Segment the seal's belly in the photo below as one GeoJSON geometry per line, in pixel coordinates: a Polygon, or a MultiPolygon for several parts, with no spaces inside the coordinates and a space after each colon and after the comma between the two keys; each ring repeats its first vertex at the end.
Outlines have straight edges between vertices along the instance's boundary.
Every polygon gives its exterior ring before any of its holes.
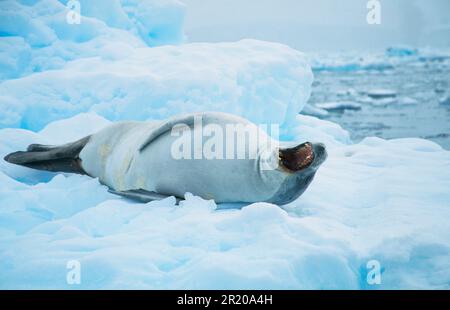
{"type": "Polygon", "coordinates": [[[206,199],[213,199],[217,202],[238,202],[261,201],[267,200],[275,193],[277,189],[268,188],[258,174],[256,159],[189,159],[183,158],[178,160],[171,150],[176,138],[167,135],[159,138],[134,159],[127,174],[126,180],[128,185],[133,188],[142,188],[163,194],[174,195],[182,198],[187,191],[206,199]]]}

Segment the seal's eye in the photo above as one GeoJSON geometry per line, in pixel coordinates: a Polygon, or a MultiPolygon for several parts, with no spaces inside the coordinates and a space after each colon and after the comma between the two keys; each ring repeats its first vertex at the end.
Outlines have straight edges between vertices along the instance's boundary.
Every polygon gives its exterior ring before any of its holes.
{"type": "Polygon", "coordinates": [[[308,142],[305,143],[293,148],[284,149],[280,149],[279,156],[281,165],[290,171],[295,172],[299,171],[306,168],[313,162],[314,158],[314,154],[312,144],[308,142]]]}

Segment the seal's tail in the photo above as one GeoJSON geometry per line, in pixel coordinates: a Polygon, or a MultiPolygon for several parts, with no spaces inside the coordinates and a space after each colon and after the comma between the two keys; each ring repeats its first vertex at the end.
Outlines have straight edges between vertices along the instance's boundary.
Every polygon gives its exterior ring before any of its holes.
{"type": "Polygon", "coordinates": [[[82,150],[89,140],[90,136],[88,136],[80,140],[59,146],[52,146],[36,144],[32,144],[28,146],[27,151],[20,151],[11,153],[4,157],[4,160],[10,163],[27,167],[39,170],[43,170],[55,172],[66,172],[71,173],[86,174],[81,165],[81,161],[79,155],[82,150]]]}

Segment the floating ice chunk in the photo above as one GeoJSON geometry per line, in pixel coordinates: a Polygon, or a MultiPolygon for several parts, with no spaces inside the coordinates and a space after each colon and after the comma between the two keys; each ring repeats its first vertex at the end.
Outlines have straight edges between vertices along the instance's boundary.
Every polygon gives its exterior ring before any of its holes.
{"type": "Polygon", "coordinates": [[[387,89],[371,89],[373,90],[369,90],[367,93],[368,96],[374,99],[380,99],[396,97],[397,96],[397,92],[395,90],[387,89]]]}
{"type": "Polygon", "coordinates": [[[418,51],[417,49],[405,46],[394,46],[396,47],[391,47],[387,48],[385,54],[389,57],[397,57],[414,56],[418,55],[418,51]]]}
{"type": "Polygon", "coordinates": [[[421,50],[418,59],[423,62],[444,62],[450,60],[450,50],[448,49],[437,49],[427,48],[421,50]]]}
{"type": "Polygon", "coordinates": [[[321,109],[323,109],[329,111],[333,111],[354,110],[360,110],[362,106],[360,103],[348,101],[337,101],[339,102],[334,102],[316,103],[315,106],[321,109]]]}
{"type": "Polygon", "coordinates": [[[437,87],[436,89],[435,87],[435,92],[438,94],[442,94],[446,92],[446,89],[443,87],[437,87]]]}
{"type": "Polygon", "coordinates": [[[448,96],[446,97],[441,99],[440,104],[445,105],[449,105],[450,107],[450,96],[448,96]]]}

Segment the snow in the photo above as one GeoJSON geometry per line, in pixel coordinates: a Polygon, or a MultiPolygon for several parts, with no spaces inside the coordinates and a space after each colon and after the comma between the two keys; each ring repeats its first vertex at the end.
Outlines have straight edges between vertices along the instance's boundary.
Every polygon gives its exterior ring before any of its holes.
{"type": "MultiPolygon", "coordinates": [[[[351,144],[345,131],[335,124],[309,116],[297,116],[296,140],[312,139],[325,142],[329,150],[329,158],[308,191],[298,200],[284,208],[264,203],[230,209],[188,194],[181,206],[175,206],[175,199],[145,204],[134,203],[111,195],[96,179],[75,175],[56,175],[51,180],[42,179],[38,184],[16,181],[33,170],[26,169],[20,174],[9,171],[3,162],[0,175],[2,179],[0,220],[1,228],[0,247],[2,288],[72,288],[65,282],[66,262],[75,259],[80,261],[82,268],[82,282],[78,288],[369,288],[365,281],[365,264],[371,259],[378,259],[384,268],[382,288],[447,288],[450,275],[450,227],[447,219],[450,215],[448,200],[450,153],[431,142],[419,139],[385,140],[369,137],[358,145],[351,144]]],[[[83,114],[67,120],[53,123],[37,134],[17,128],[0,130],[1,155],[35,141],[63,141],[61,130],[70,137],[96,130],[110,122],[92,114],[83,114]]]]}
{"type": "Polygon", "coordinates": [[[314,141],[326,143],[329,156],[309,188],[297,201],[282,207],[265,203],[246,205],[219,205],[188,193],[179,207],[174,198],[143,204],[129,201],[113,195],[95,179],[84,176],[41,172],[0,162],[0,288],[117,289],[129,288],[184,289],[244,288],[263,289],[448,289],[450,281],[450,153],[433,142],[416,138],[389,140],[370,137],[357,144],[352,143],[348,132],[335,123],[306,115],[298,115],[309,97],[313,77],[305,55],[280,44],[250,40],[228,43],[155,46],[164,43],[180,43],[182,30],[179,25],[185,7],[176,1],[146,1],[142,6],[153,10],[141,11],[137,1],[101,1],[98,7],[83,1],[90,17],[83,17],[82,27],[76,33],[61,22],[63,8],[57,1],[2,1],[0,12],[16,23],[0,18],[1,73],[0,90],[0,157],[33,143],[58,144],[74,140],[99,130],[114,121],[125,119],[147,120],[192,111],[217,110],[241,115],[257,123],[277,123],[283,126],[282,139],[288,141],[314,141]],[[367,262],[375,259],[382,265],[382,283],[373,287],[367,283],[367,262]],[[67,261],[78,260],[81,265],[81,284],[69,285],[66,281],[67,261]],[[144,36],[151,29],[159,29],[162,36],[144,36]],[[153,22],[164,26],[152,28],[153,22]]]}

